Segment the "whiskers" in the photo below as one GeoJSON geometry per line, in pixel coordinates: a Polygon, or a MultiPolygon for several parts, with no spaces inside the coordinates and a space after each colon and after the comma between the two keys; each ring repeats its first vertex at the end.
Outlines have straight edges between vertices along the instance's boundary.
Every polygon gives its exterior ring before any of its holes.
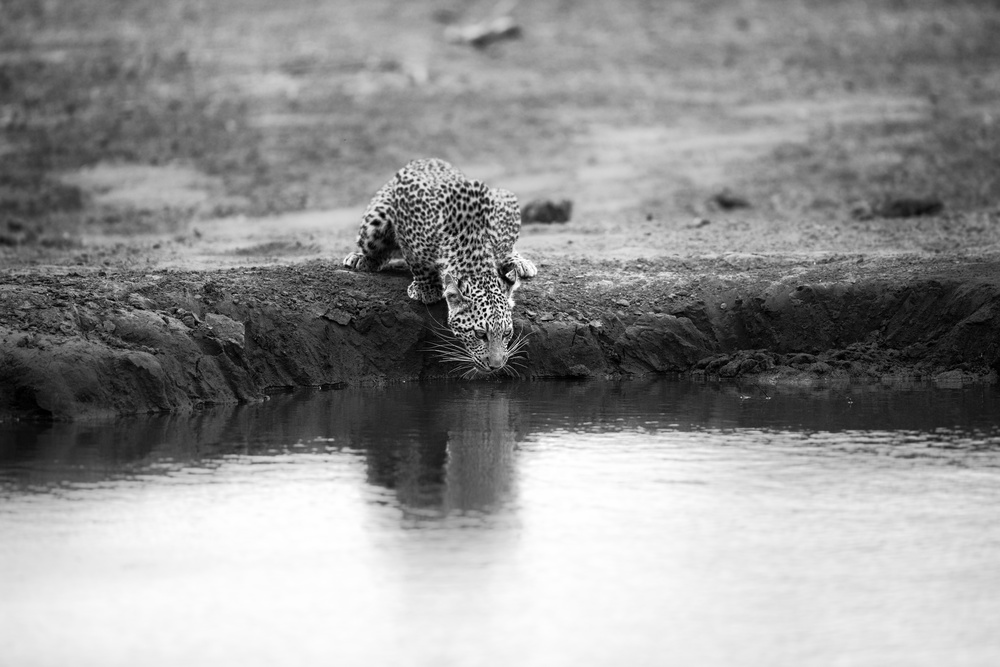
{"type": "Polygon", "coordinates": [[[468,380],[489,377],[503,377],[520,378],[527,369],[526,349],[529,343],[530,332],[523,330],[513,337],[508,346],[501,366],[495,369],[490,367],[479,357],[470,352],[462,341],[456,337],[449,328],[431,315],[433,324],[431,328],[436,338],[425,344],[425,349],[441,361],[453,365],[448,374],[468,380]]]}
{"type": "Polygon", "coordinates": [[[432,353],[441,361],[455,365],[448,373],[452,375],[460,375],[467,380],[486,373],[478,359],[468,351],[464,344],[457,338],[447,326],[435,318],[428,309],[428,314],[433,322],[432,331],[436,335],[436,340],[426,343],[426,350],[432,353]]]}
{"type": "Polygon", "coordinates": [[[450,336],[450,332],[437,331],[438,341],[426,343],[426,349],[433,354],[441,361],[455,364],[449,373],[453,375],[461,375],[465,380],[488,374],[480,361],[466,349],[465,345],[459,340],[453,337],[446,337],[445,332],[450,336]]]}
{"type": "Polygon", "coordinates": [[[527,369],[526,349],[528,345],[531,332],[521,329],[512,339],[508,345],[504,364],[501,369],[512,377],[520,378],[520,372],[527,369]]]}

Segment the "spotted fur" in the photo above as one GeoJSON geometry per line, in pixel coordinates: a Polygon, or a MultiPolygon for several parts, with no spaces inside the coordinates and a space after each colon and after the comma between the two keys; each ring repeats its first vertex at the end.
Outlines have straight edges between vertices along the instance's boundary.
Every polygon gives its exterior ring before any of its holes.
{"type": "Polygon", "coordinates": [[[478,372],[493,372],[504,367],[511,354],[513,294],[522,278],[529,279],[538,273],[534,265],[514,250],[522,220],[514,193],[471,180],[447,162],[434,158],[411,161],[377,192],[365,211],[357,240],[358,249],[345,257],[344,266],[365,272],[383,269],[398,249],[414,277],[406,292],[411,298],[430,304],[445,298],[448,306],[448,327],[467,352],[467,359],[478,372]]]}

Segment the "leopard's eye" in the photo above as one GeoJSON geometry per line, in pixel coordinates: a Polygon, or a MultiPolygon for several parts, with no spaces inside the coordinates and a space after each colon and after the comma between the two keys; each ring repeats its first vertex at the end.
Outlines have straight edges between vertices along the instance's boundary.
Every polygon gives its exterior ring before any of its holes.
{"type": "Polygon", "coordinates": [[[513,335],[513,329],[511,328],[509,329],[508,329],[504,332],[504,336],[505,340],[509,340],[513,335]]]}
{"type": "Polygon", "coordinates": [[[480,339],[481,340],[486,340],[487,338],[487,334],[486,330],[482,329],[475,329],[474,333],[475,333],[476,338],[480,339]]]}

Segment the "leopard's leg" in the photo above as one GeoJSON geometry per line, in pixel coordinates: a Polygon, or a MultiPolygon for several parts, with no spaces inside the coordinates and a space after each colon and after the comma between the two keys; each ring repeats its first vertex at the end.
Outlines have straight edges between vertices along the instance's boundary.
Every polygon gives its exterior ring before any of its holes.
{"type": "Polygon", "coordinates": [[[531,261],[523,258],[513,247],[519,235],[521,219],[517,198],[512,192],[501,188],[491,188],[487,195],[493,230],[494,250],[501,273],[506,277],[509,272],[513,270],[519,279],[530,279],[537,274],[537,269],[531,261]]]}
{"type": "Polygon", "coordinates": [[[500,271],[506,275],[511,269],[516,273],[517,277],[523,279],[532,279],[537,273],[537,268],[531,261],[521,256],[517,251],[512,249],[510,253],[504,258],[500,264],[500,271]]]}
{"type": "Polygon", "coordinates": [[[413,274],[413,280],[407,289],[407,293],[410,298],[421,302],[427,304],[435,303],[443,298],[443,290],[441,278],[437,270],[431,269],[423,269],[415,268],[411,264],[411,270],[413,274]]]}
{"type": "Polygon", "coordinates": [[[396,237],[394,227],[395,218],[390,200],[391,191],[388,183],[378,192],[369,205],[364,214],[357,238],[358,251],[351,252],[343,260],[344,266],[355,270],[372,272],[380,270],[399,246],[396,237]]]}

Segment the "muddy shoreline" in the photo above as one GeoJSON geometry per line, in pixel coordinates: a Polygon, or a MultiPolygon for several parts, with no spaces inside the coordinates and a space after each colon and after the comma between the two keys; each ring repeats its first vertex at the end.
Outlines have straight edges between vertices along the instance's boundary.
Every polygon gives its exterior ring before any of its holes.
{"type": "MultiPolygon", "coordinates": [[[[521,372],[523,378],[624,378],[669,374],[761,384],[930,380],[947,386],[996,381],[1000,353],[1000,260],[953,261],[913,257],[832,256],[818,261],[798,258],[733,255],[704,259],[678,258],[620,263],[555,260],[543,262],[540,276],[520,290],[515,323],[532,334],[521,372]]],[[[428,308],[405,298],[405,274],[354,274],[326,260],[287,266],[245,267],[215,271],[70,270],[10,272],[0,277],[0,418],[85,419],[155,412],[186,412],[204,405],[257,401],[280,388],[327,387],[446,378],[450,369],[426,350],[436,321],[444,320],[443,304],[428,308]]]]}

